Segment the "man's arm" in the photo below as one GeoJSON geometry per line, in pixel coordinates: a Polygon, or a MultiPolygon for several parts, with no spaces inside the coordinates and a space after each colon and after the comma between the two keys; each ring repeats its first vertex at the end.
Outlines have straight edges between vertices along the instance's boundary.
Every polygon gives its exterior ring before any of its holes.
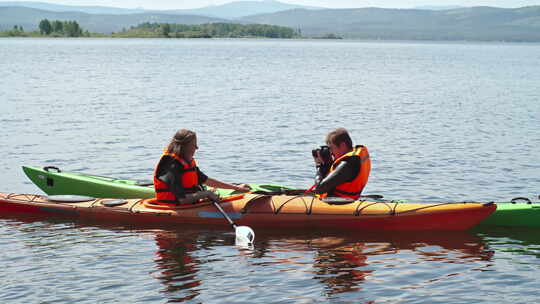
{"type": "MultiPolygon", "coordinates": [[[[359,163],[353,158],[352,158],[341,161],[335,170],[325,177],[320,182],[314,190],[315,193],[319,194],[331,192],[334,189],[339,185],[348,182],[352,181],[358,175],[360,168],[359,163]]],[[[321,178],[318,173],[316,180],[318,182],[317,178],[321,178]]]]}
{"type": "Polygon", "coordinates": [[[315,178],[315,183],[316,185],[320,184],[323,179],[327,176],[329,171],[330,171],[331,164],[325,163],[321,163],[316,165],[317,170],[315,178]]]}

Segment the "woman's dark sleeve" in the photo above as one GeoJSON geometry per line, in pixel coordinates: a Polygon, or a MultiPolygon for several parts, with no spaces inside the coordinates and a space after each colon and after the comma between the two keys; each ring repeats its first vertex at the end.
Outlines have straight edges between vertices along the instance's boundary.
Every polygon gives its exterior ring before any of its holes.
{"type": "Polygon", "coordinates": [[[177,198],[185,198],[185,191],[182,185],[182,181],[180,180],[179,173],[180,169],[175,162],[171,161],[164,164],[162,168],[158,168],[158,178],[167,184],[172,192],[176,195],[177,198]]]}
{"type": "Polygon", "coordinates": [[[209,177],[205,174],[197,167],[197,171],[199,183],[202,184],[206,182],[208,178],[209,177]]]}

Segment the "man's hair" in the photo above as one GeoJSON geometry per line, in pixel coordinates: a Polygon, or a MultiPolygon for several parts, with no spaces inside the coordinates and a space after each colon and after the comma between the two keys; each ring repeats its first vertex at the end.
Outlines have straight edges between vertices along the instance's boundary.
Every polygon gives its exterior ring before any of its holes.
{"type": "Polygon", "coordinates": [[[326,141],[327,145],[333,144],[338,146],[341,142],[346,144],[348,148],[352,149],[352,141],[346,129],[342,128],[339,128],[335,130],[328,133],[326,137],[326,141]]]}

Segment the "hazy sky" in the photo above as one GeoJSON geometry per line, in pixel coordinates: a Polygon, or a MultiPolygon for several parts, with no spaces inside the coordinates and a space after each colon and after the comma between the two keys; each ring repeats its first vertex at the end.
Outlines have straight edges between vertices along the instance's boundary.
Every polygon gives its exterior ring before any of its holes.
{"type": "MultiPolygon", "coordinates": [[[[392,8],[409,8],[428,5],[448,5],[473,6],[519,7],[533,5],[540,5],[540,0],[453,0],[353,0],[279,0],[286,3],[335,8],[352,8],[367,7],[371,6],[375,7],[392,8]]],[[[71,5],[88,5],[109,6],[127,8],[132,8],[141,7],[147,9],[175,9],[196,8],[205,6],[222,4],[234,1],[228,0],[0,0],[0,2],[7,1],[13,1],[17,2],[30,1],[44,2],[71,5]]]]}

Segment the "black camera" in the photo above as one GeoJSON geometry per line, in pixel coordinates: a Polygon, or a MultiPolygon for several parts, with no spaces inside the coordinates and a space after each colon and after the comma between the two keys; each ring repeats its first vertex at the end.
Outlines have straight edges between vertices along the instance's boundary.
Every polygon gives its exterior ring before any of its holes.
{"type": "Polygon", "coordinates": [[[314,149],[313,148],[312,153],[313,157],[317,157],[317,153],[318,151],[323,163],[331,163],[332,159],[330,148],[327,146],[320,146],[320,148],[314,149]]]}

